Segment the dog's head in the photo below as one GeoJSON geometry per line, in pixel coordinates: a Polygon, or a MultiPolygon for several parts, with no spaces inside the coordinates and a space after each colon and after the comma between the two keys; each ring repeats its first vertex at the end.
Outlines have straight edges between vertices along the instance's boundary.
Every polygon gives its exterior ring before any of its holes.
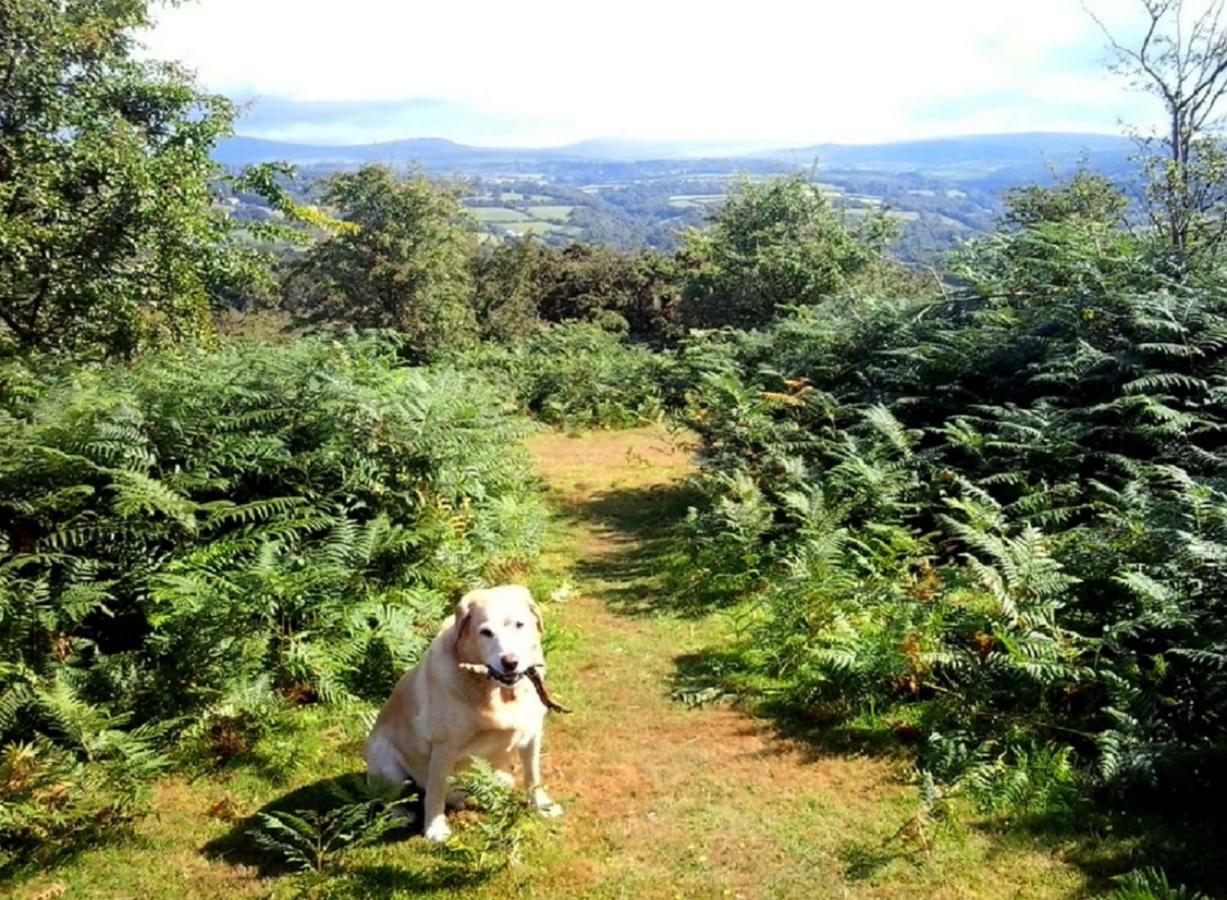
{"type": "Polygon", "coordinates": [[[455,654],[458,661],[485,665],[492,675],[508,683],[515,683],[528,668],[544,663],[541,640],[543,629],[541,614],[528,589],[516,584],[470,591],[458,603],[455,615],[455,654]]]}

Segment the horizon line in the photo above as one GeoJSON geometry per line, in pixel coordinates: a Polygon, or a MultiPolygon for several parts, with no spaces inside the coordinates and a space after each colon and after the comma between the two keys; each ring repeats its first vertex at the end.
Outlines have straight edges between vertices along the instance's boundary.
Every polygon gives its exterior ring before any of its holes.
{"type": "Polygon", "coordinates": [[[275,138],[237,132],[222,139],[242,139],[278,144],[340,149],[384,146],[413,141],[437,141],[468,148],[498,150],[561,150],[593,143],[670,146],[696,145],[757,147],[761,150],[794,150],[820,146],[849,147],[889,146],[966,139],[984,139],[1010,137],[1076,136],[1117,139],[1127,142],[1132,139],[1126,135],[1114,132],[1055,129],[1029,129],[1020,131],[956,132],[909,138],[905,137],[862,141],[816,140],[804,143],[790,143],[741,139],[695,138],[664,139],[597,136],[556,144],[496,143],[471,143],[437,134],[414,135],[375,141],[354,141],[341,143],[325,140],[304,140],[275,138]]]}

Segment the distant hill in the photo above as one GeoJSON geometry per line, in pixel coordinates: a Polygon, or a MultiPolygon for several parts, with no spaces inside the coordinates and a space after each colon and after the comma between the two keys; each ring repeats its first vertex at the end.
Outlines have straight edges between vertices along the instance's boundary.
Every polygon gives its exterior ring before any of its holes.
{"type": "Polygon", "coordinates": [[[982,135],[864,145],[823,144],[758,154],[766,158],[791,161],[798,165],[818,161],[820,170],[836,170],[893,173],[913,172],[930,177],[1022,183],[1043,177],[1049,167],[1068,172],[1084,158],[1092,169],[1113,176],[1121,176],[1134,170],[1129,158],[1135,145],[1125,137],[1091,133],[1037,133],[982,135]]]}
{"type": "MultiPolygon", "coordinates": [[[[242,136],[223,139],[214,154],[216,160],[224,165],[243,165],[280,160],[300,165],[350,165],[377,162],[400,165],[416,162],[428,168],[446,168],[495,159],[517,158],[519,152],[462,145],[442,138],[416,138],[380,143],[357,145],[316,145],[282,142],[242,136]]],[[[524,152],[529,158],[543,151],[533,150],[524,152]]]]}
{"type": "Polygon", "coordinates": [[[536,165],[552,166],[564,162],[616,163],[707,158],[771,161],[805,167],[817,160],[822,169],[899,173],[911,172],[948,178],[982,178],[999,174],[1021,179],[1041,172],[1049,164],[1066,170],[1084,155],[1094,168],[1113,174],[1126,170],[1132,143],[1119,136],[1089,133],[1028,133],[969,136],[876,144],[821,144],[802,147],[751,151],[751,145],[727,146],[684,143],[593,140],[554,148],[494,148],[470,146],[439,138],[416,138],[371,144],[338,146],[288,143],[241,136],[223,140],[214,156],[228,166],[280,160],[306,166],[349,166],[378,161],[394,165],[418,164],[431,171],[453,172],[507,167],[524,172],[536,165]]]}

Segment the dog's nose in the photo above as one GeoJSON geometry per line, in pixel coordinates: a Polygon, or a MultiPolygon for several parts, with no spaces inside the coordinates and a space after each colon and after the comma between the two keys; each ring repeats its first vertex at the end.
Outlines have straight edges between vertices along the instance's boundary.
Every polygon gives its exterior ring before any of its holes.
{"type": "Polygon", "coordinates": [[[507,672],[514,672],[518,664],[518,657],[514,654],[503,654],[500,659],[503,669],[507,672]]]}

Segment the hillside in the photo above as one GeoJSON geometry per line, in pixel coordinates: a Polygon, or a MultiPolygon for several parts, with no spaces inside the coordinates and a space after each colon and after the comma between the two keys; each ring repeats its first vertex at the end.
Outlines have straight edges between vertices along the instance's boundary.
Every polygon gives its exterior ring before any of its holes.
{"type": "Polygon", "coordinates": [[[279,159],[299,165],[354,165],[369,162],[396,164],[418,163],[429,170],[448,171],[477,166],[537,164],[543,169],[565,164],[621,163],[669,160],[699,165],[714,159],[741,161],[747,169],[757,168],[755,161],[770,160],[795,165],[808,165],[816,158],[830,168],[945,175],[952,178],[981,176],[987,172],[1024,167],[1043,167],[1046,162],[1062,165],[1076,162],[1083,155],[1112,171],[1125,165],[1133,144],[1119,136],[1090,133],[1041,133],[993,134],[871,144],[822,144],[748,152],[709,144],[591,140],[563,146],[510,148],[471,146],[432,136],[369,144],[345,145],[302,144],[239,136],[221,140],[214,157],[225,165],[242,165],[279,159]]]}
{"type": "Polygon", "coordinates": [[[1013,186],[1050,181],[1053,172],[1069,174],[1084,158],[1093,169],[1115,178],[1127,178],[1131,143],[1122,137],[1101,134],[1032,133],[971,136],[877,144],[826,144],[750,152],[705,144],[595,140],[557,147],[500,148],[470,146],[435,137],[349,146],[284,143],[248,137],[228,138],[219,144],[214,158],[230,167],[282,159],[300,167],[307,179],[372,162],[398,167],[419,166],[432,175],[465,177],[474,183],[469,204],[488,233],[499,239],[533,234],[558,245],[578,238],[622,249],[675,249],[678,230],[701,225],[736,177],[763,177],[814,167],[819,185],[851,215],[885,205],[899,221],[901,234],[894,253],[904,262],[930,264],[962,239],[991,230],[1000,213],[1003,194],[1013,186]]]}

